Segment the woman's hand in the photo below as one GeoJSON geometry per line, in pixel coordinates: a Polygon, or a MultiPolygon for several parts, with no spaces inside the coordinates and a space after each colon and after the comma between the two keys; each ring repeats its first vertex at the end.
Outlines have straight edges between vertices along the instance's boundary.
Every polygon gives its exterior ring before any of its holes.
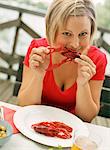
{"type": "Polygon", "coordinates": [[[80,58],[76,58],[75,61],[76,62],[78,63],[78,72],[77,83],[81,85],[84,85],[85,84],[95,75],[96,71],[96,67],[92,60],[87,56],[85,55],[80,55],[80,58]]]}
{"type": "Polygon", "coordinates": [[[50,58],[49,60],[49,55],[46,55],[50,53],[48,52],[50,52],[48,48],[44,47],[40,47],[38,48],[33,48],[30,55],[29,60],[29,64],[30,68],[34,70],[36,72],[42,73],[46,71],[44,70],[47,69],[49,64],[50,58]]]}

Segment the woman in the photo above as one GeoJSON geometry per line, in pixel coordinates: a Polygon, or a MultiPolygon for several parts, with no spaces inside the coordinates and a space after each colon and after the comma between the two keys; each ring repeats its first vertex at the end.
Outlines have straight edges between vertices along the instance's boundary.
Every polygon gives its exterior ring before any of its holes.
{"type": "Polygon", "coordinates": [[[44,104],[59,107],[73,113],[79,117],[83,120],[89,122],[98,114],[100,106],[100,98],[101,88],[103,83],[106,64],[107,64],[106,57],[99,49],[95,47],[90,45],[96,28],[96,20],[95,13],[93,5],[90,0],[53,0],[53,2],[49,8],[47,12],[46,19],[46,33],[47,39],[44,38],[33,40],[30,45],[26,56],[24,61],[23,78],[22,84],[19,93],[18,97],[19,101],[19,105],[23,106],[37,104],[44,104]],[[58,67],[52,69],[52,64],[58,64],[66,57],[57,49],[62,48],[71,49],[71,51],[81,53],[80,58],[75,58],[74,60],[64,63],[58,67]],[[55,48],[55,52],[51,53],[51,48],[55,48]]]}

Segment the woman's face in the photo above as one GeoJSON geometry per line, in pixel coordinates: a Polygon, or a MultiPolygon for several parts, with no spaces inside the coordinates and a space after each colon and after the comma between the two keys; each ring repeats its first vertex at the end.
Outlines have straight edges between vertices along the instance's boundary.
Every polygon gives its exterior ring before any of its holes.
{"type": "Polygon", "coordinates": [[[81,52],[88,48],[90,44],[91,30],[91,24],[90,19],[86,16],[80,16],[76,17],[74,16],[70,16],[67,21],[67,23],[65,27],[63,28],[59,28],[59,29],[56,35],[55,46],[57,47],[61,47],[72,48],[73,50],[81,52]]]}

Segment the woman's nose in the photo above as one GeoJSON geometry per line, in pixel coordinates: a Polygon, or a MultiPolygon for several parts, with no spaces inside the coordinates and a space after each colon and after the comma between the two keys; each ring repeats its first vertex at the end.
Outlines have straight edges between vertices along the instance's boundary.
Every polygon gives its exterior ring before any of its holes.
{"type": "Polygon", "coordinates": [[[74,37],[76,38],[72,39],[71,38],[70,46],[74,48],[75,49],[77,49],[79,46],[79,38],[74,37]]]}

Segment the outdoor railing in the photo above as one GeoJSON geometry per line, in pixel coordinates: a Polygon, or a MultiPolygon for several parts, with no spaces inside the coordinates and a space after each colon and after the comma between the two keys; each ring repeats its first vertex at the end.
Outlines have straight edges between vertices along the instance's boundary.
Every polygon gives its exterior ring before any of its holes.
{"type": "Polygon", "coordinates": [[[31,14],[34,15],[44,17],[45,15],[45,11],[37,9],[36,11],[29,10],[21,8],[20,8],[13,6],[2,4],[0,4],[0,7],[5,9],[9,9],[15,11],[19,12],[17,13],[19,14],[17,19],[9,21],[2,23],[0,23],[0,31],[6,29],[13,28],[11,27],[16,27],[16,28],[13,44],[12,48],[12,52],[11,54],[7,54],[2,51],[4,50],[0,50],[0,56],[9,66],[8,68],[0,67],[0,72],[5,73],[8,75],[8,80],[12,74],[13,75],[16,76],[17,75],[17,71],[15,70],[13,70],[12,66],[17,63],[19,63],[20,58],[19,57],[21,56],[16,55],[16,47],[18,42],[19,32],[20,29],[24,30],[24,31],[32,37],[34,38],[38,38],[41,36],[36,32],[24,22],[23,23],[22,17],[23,13],[31,14]]]}
{"type": "MultiPolygon", "coordinates": [[[[19,14],[17,19],[1,23],[0,24],[0,31],[6,29],[13,28],[11,27],[16,27],[15,35],[12,48],[12,52],[13,53],[9,54],[4,53],[4,50],[0,50],[0,58],[1,58],[7,63],[9,67],[7,68],[0,66],[0,72],[4,73],[8,75],[8,79],[10,79],[10,76],[15,75],[13,76],[17,76],[17,70],[15,70],[13,69],[13,65],[18,63],[19,65],[20,59],[21,56],[20,56],[16,54],[16,48],[18,41],[19,34],[19,30],[22,29],[28,34],[32,37],[34,38],[38,38],[41,36],[36,32],[23,21],[22,16],[25,13],[38,16],[44,17],[46,12],[42,10],[36,9],[36,11],[29,10],[21,8],[20,8],[13,6],[2,4],[0,2],[0,7],[5,9],[9,9],[15,11],[19,12],[17,13],[19,14]]],[[[106,33],[110,34],[110,30],[98,27],[98,31],[100,32],[100,36],[97,40],[96,39],[94,43],[99,47],[103,47],[104,49],[110,53],[110,46],[104,39],[104,37],[103,39],[105,33],[106,33]]]]}

